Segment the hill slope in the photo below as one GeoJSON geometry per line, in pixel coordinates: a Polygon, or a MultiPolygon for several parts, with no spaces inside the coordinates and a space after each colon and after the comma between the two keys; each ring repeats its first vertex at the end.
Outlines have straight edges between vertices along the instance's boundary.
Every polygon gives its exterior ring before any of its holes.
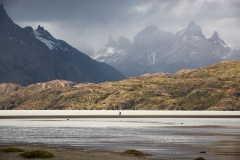
{"type": "Polygon", "coordinates": [[[0,98],[0,105],[1,109],[114,109],[131,109],[166,110],[240,110],[240,61],[226,61],[196,70],[182,70],[173,75],[164,73],[150,74],[146,74],[135,78],[131,78],[117,82],[108,82],[97,84],[87,83],[83,83],[75,85],[70,85],[58,87],[54,85],[47,88],[41,87],[27,87],[7,95],[5,95],[0,98]]]}
{"type": "Polygon", "coordinates": [[[6,12],[2,4],[0,4],[0,75],[0,82],[15,83],[20,84],[25,86],[31,84],[39,82],[44,82],[56,79],[61,79],[73,81],[77,83],[84,82],[94,82],[98,83],[100,82],[121,80],[125,78],[119,71],[107,64],[98,62],[85,55],[65,42],[54,38],[47,30],[40,26],[35,30],[31,27],[22,28],[13,22],[6,12]]]}

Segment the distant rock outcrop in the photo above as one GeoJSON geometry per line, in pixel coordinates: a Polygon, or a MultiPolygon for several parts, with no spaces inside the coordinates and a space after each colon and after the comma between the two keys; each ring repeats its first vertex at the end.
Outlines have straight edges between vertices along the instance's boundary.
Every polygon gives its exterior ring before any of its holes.
{"type": "Polygon", "coordinates": [[[24,87],[18,84],[8,83],[0,83],[0,98],[4,96],[6,96],[10,94],[19,90],[23,89],[24,87]]]}
{"type": "Polygon", "coordinates": [[[52,80],[52,81],[40,83],[32,84],[26,87],[28,89],[34,90],[39,89],[55,88],[62,88],[73,87],[73,86],[77,84],[75,83],[70,81],[62,80],[52,80]]]}

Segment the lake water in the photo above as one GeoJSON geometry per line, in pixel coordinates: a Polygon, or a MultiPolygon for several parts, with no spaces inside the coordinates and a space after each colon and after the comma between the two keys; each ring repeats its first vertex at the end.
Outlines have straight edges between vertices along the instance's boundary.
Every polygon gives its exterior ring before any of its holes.
{"type": "Polygon", "coordinates": [[[39,143],[59,146],[70,147],[89,148],[87,149],[114,151],[123,151],[127,149],[136,149],[151,154],[156,158],[172,158],[193,159],[201,156],[209,160],[219,160],[223,159],[240,160],[240,154],[236,153],[232,156],[217,154],[211,154],[214,147],[218,150],[224,149],[224,152],[229,149],[231,151],[239,148],[240,136],[240,118],[81,118],[77,119],[0,119],[0,144],[19,143],[39,143]],[[201,151],[207,151],[207,154],[198,153],[201,151]],[[230,143],[226,147],[226,142],[230,143]]]}

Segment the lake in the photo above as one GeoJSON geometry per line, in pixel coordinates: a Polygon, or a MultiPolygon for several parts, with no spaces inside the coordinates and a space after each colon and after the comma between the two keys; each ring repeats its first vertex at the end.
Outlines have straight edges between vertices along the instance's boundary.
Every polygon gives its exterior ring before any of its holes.
{"type": "Polygon", "coordinates": [[[31,143],[36,144],[44,144],[56,146],[86,148],[95,150],[118,151],[123,151],[127,149],[136,149],[152,155],[151,157],[158,158],[173,158],[192,159],[200,156],[210,160],[217,160],[221,159],[236,160],[240,159],[240,118],[71,118],[68,120],[64,118],[43,118],[39,119],[33,118],[31,119],[0,119],[0,130],[1,134],[0,141],[1,144],[22,143],[27,144],[31,143]],[[206,154],[200,153],[200,151],[206,151],[206,154]]]}

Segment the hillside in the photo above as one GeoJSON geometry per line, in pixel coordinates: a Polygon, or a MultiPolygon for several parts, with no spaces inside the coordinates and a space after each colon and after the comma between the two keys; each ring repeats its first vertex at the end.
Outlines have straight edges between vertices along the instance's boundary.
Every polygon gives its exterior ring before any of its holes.
{"type": "Polygon", "coordinates": [[[12,90],[12,93],[5,95],[1,93],[0,104],[0,108],[3,109],[84,109],[111,109],[115,110],[122,109],[139,110],[143,109],[154,110],[240,110],[240,61],[225,61],[220,63],[196,70],[184,70],[180,71],[175,74],[167,74],[163,73],[151,74],[146,74],[135,78],[131,78],[116,82],[107,82],[98,84],[88,83],[73,84],[69,82],[72,85],[56,85],[54,80],[47,87],[38,87],[41,86],[47,86],[40,83],[28,86],[16,91],[12,90]]]}

